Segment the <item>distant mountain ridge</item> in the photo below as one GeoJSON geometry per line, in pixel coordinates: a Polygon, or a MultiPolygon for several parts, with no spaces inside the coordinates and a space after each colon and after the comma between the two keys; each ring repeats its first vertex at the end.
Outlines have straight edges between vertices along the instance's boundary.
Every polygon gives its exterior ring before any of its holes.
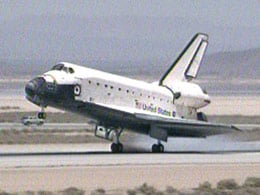
{"type": "MultiPolygon", "coordinates": [[[[211,77],[221,79],[232,79],[236,78],[247,79],[260,79],[260,48],[242,51],[226,52],[220,52],[208,55],[206,55],[202,63],[198,77],[200,79],[211,77]]],[[[121,75],[140,78],[143,77],[155,80],[159,79],[164,72],[168,69],[171,64],[167,63],[165,64],[166,59],[152,59],[135,61],[134,59],[126,61],[108,60],[87,61],[83,60],[75,59],[72,63],[80,64],[86,66],[121,75]]],[[[31,75],[35,76],[50,69],[55,63],[59,62],[59,60],[51,59],[27,60],[12,60],[0,60],[0,77],[22,77],[27,75],[31,75]]],[[[174,59],[176,56],[173,56],[173,61],[174,59]]]]}
{"type": "Polygon", "coordinates": [[[230,52],[220,52],[206,56],[203,62],[202,66],[200,70],[200,75],[201,77],[209,75],[212,76],[225,79],[232,78],[244,78],[259,79],[260,77],[260,48],[256,48],[258,49],[252,49],[244,51],[230,52]]]}

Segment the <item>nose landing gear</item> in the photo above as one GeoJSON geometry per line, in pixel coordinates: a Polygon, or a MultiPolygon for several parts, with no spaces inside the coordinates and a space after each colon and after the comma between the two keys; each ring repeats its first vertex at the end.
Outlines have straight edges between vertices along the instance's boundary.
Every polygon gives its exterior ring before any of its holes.
{"type": "Polygon", "coordinates": [[[38,112],[38,118],[41,119],[46,119],[46,113],[44,112],[38,112]]]}
{"type": "Polygon", "coordinates": [[[46,119],[47,114],[46,113],[44,110],[44,107],[42,107],[40,113],[39,111],[37,115],[39,119],[46,119]]]}

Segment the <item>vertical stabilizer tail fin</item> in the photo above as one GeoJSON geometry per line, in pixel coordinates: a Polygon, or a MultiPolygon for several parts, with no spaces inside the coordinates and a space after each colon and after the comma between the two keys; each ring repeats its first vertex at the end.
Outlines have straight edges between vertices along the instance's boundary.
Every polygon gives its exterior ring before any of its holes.
{"type": "Polygon", "coordinates": [[[172,82],[175,80],[186,81],[190,81],[195,78],[196,78],[202,60],[208,44],[208,35],[200,33],[197,33],[192,39],[179,56],[169,69],[160,80],[160,85],[164,85],[170,87],[172,82]]]}

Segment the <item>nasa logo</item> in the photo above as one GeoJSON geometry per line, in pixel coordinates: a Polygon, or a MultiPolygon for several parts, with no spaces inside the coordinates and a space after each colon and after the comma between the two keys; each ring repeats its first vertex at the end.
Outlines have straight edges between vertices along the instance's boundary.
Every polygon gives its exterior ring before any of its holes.
{"type": "Polygon", "coordinates": [[[75,85],[74,88],[74,94],[75,96],[79,96],[81,93],[81,86],[79,85],[75,85]]]}

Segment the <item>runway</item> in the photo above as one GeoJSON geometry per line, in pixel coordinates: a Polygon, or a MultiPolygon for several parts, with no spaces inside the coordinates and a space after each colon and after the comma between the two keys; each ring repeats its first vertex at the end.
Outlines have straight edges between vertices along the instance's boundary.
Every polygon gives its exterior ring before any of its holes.
{"type": "Polygon", "coordinates": [[[254,164],[260,163],[260,152],[226,153],[191,153],[177,152],[160,154],[144,153],[136,153],[112,154],[108,152],[88,152],[68,153],[64,152],[62,153],[35,153],[23,155],[2,155],[0,159],[0,168],[3,169],[15,168],[17,169],[31,167],[29,168],[38,167],[68,167],[91,166],[121,166],[128,165],[126,166],[137,165],[159,165],[178,164],[182,165],[189,164],[217,164],[221,165],[239,163],[250,163],[254,164]]]}

